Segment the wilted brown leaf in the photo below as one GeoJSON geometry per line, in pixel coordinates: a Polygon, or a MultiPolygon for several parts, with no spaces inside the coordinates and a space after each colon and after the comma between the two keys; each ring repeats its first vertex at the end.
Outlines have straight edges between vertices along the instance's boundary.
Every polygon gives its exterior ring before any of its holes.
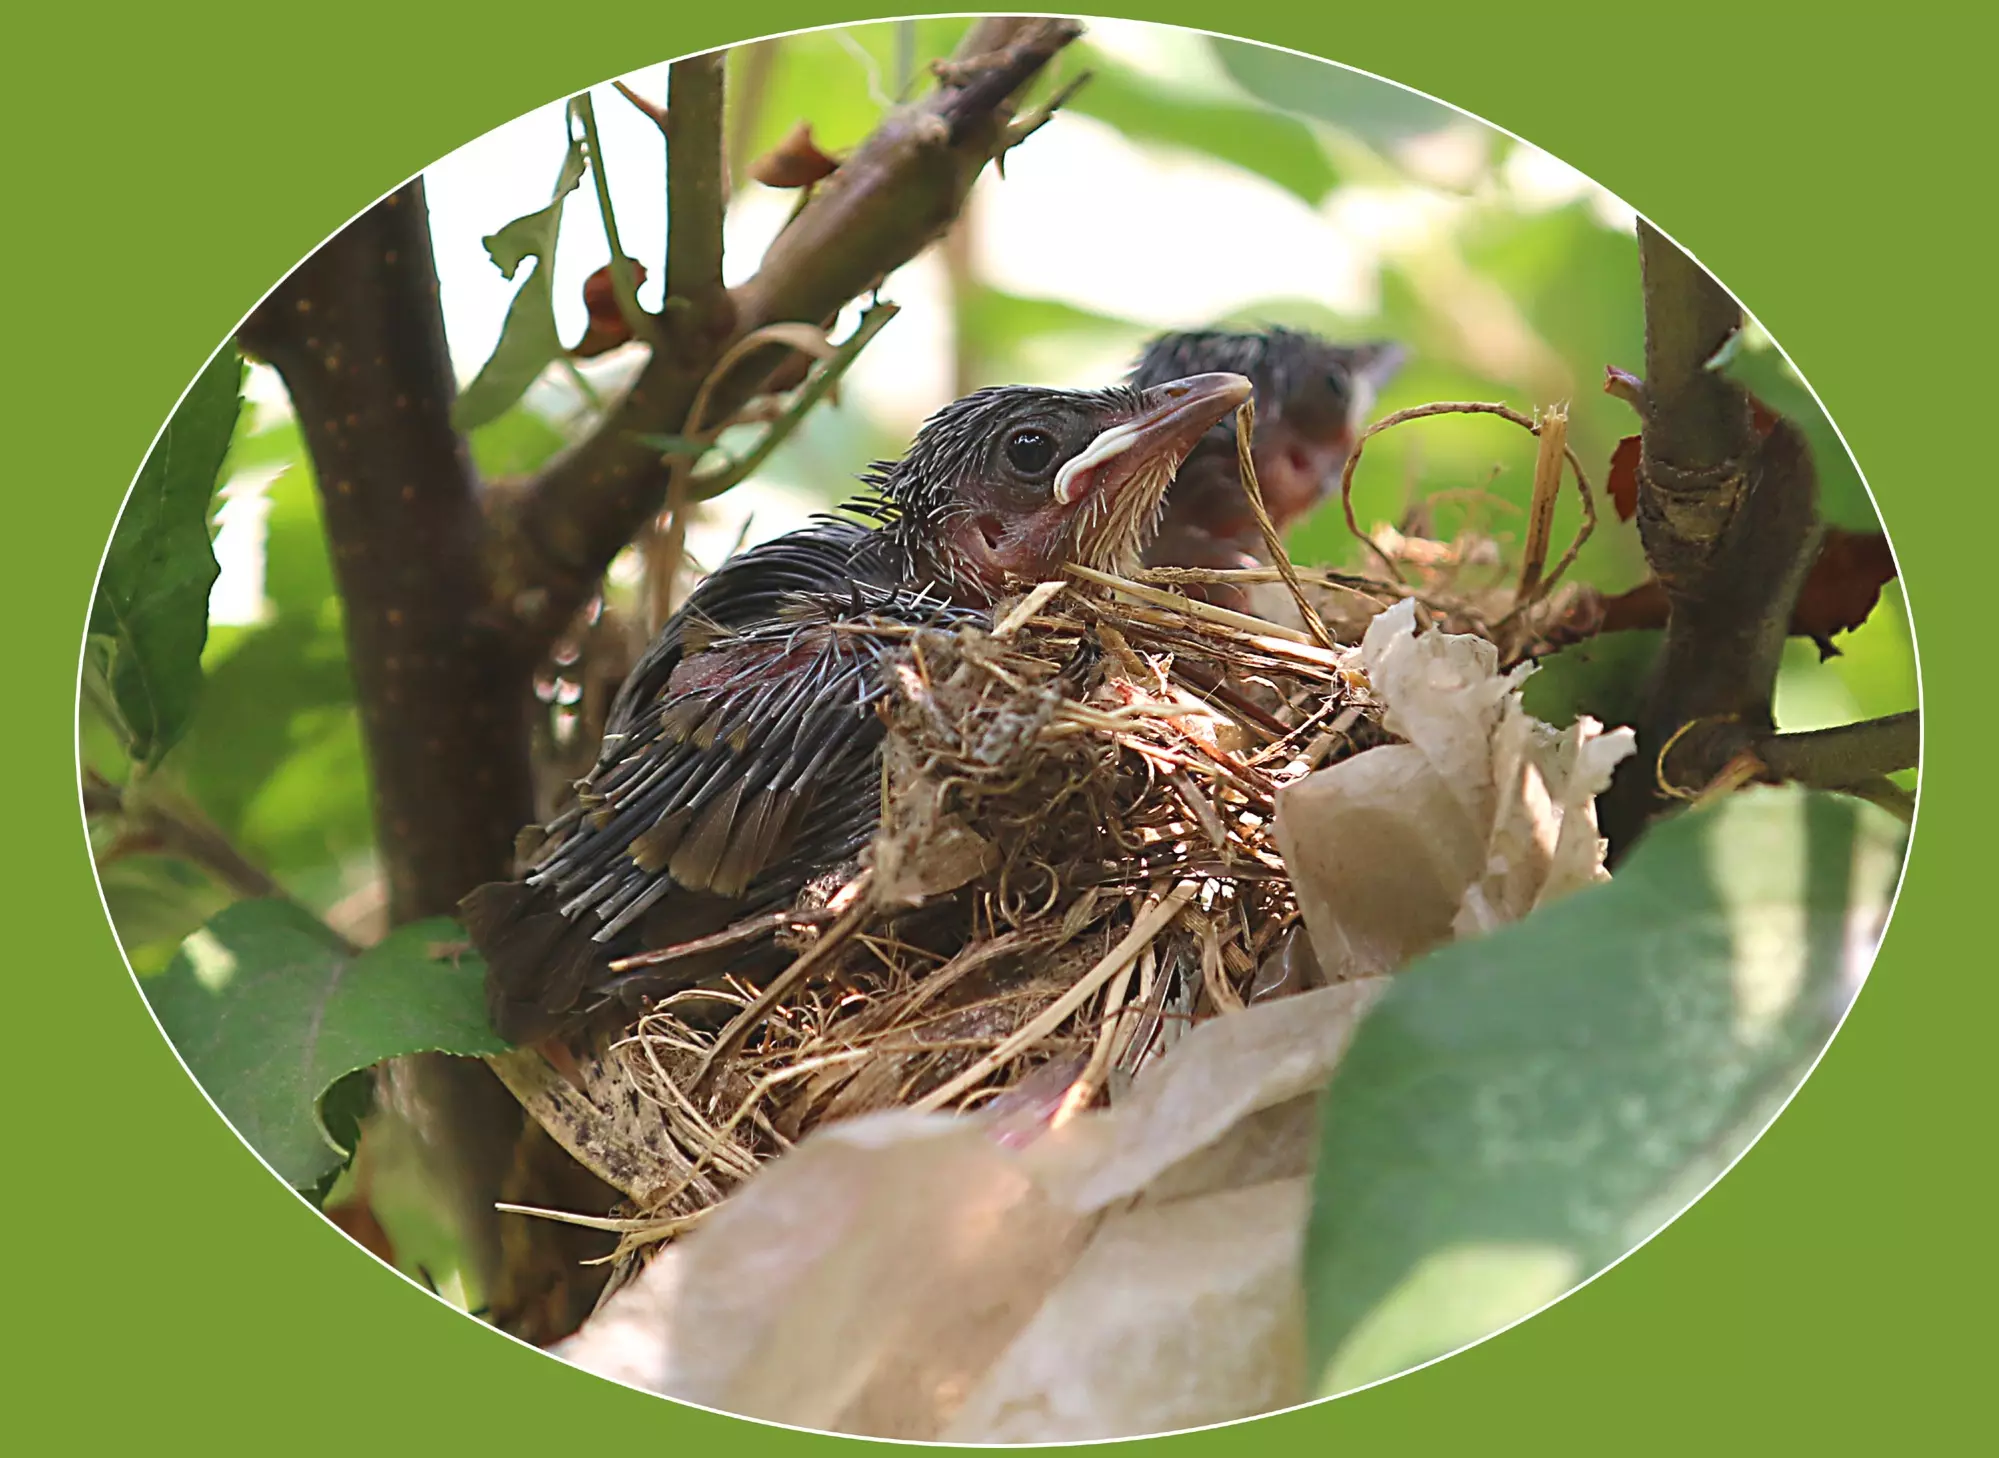
{"type": "MultiPolygon", "coordinates": [[[[570,352],[574,358],[592,358],[631,340],[632,332],[618,305],[611,266],[608,262],[585,280],[583,293],[589,321],[584,337],[570,352]]],[[[633,273],[634,289],[646,281],[647,271],[642,263],[633,259],[626,259],[633,273]]]]}
{"type": "Polygon", "coordinates": [[[832,174],[839,165],[837,160],[823,152],[812,139],[810,122],[801,121],[775,146],[749,164],[748,173],[752,179],[768,187],[790,189],[807,187],[832,174]]]}
{"type": "Polygon", "coordinates": [[[1860,627],[1877,604],[1883,586],[1897,576],[1896,564],[1884,533],[1855,532],[1829,527],[1817,558],[1795,604],[1790,631],[1793,635],[1812,638],[1825,658],[1839,652],[1830,641],[1833,635],[1860,627]]]}
{"type": "Polygon", "coordinates": [[[1635,514],[1638,486],[1638,473],[1642,436],[1632,435],[1620,439],[1612,454],[1605,488],[1620,520],[1629,521],[1635,514]]]}

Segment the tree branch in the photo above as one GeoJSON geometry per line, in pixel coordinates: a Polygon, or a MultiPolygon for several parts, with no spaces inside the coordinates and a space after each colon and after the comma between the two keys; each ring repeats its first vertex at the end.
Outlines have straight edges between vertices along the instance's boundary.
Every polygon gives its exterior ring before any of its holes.
{"type": "Polygon", "coordinates": [[[290,899],[287,892],[261,867],[255,864],[214,825],[189,805],[163,802],[154,792],[134,797],[92,769],[85,768],[83,791],[87,817],[122,821],[126,833],[115,850],[122,852],[138,850],[174,857],[198,867],[230,893],[246,899],[290,899]]]}
{"type": "MultiPolygon", "coordinates": [[[[496,603],[531,652],[550,642],[591,594],[609,561],[663,503],[670,471],[636,436],[679,433],[689,407],[710,371],[736,341],[776,321],[820,324],[934,240],[956,216],[981,169],[1005,147],[1016,95],[1082,28],[1072,21],[1006,15],[976,21],[929,97],[893,111],[811,198],[768,249],[758,274],[711,309],[696,301],[663,320],[665,339],[624,400],[593,436],[557,460],[523,488],[490,494],[496,603]]],[[[760,386],[786,354],[776,348],[752,353],[712,393],[712,418],[725,418],[760,386]]],[[[720,106],[699,124],[720,148],[720,106]]]]}
{"type": "Polygon", "coordinates": [[[1895,772],[1917,767],[1921,735],[1919,710],[1907,712],[1820,730],[1774,735],[1759,741],[1754,750],[1765,767],[1777,778],[1822,788],[1843,789],[1864,784],[1895,772]]]}
{"type": "Polygon", "coordinates": [[[380,848],[394,922],[451,912],[466,889],[509,872],[515,831],[533,815],[523,661],[504,622],[485,609],[491,597],[480,550],[483,522],[471,461],[448,419],[455,387],[446,349],[423,187],[417,180],[381,201],[309,257],[244,323],[239,341],[283,375],[317,476],[363,726],[380,848]]]}
{"type": "Polygon", "coordinates": [[[1805,438],[1796,425],[1781,418],[1760,435],[1753,422],[1749,395],[1719,368],[1743,321],[1738,305],[1707,272],[1641,219],[1638,225],[1645,311],[1647,377],[1642,388],[1643,426],[1636,518],[1647,559],[1667,599],[1667,625],[1639,721],[1639,752],[1621,772],[1600,808],[1606,832],[1620,851],[1673,796],[1699,790],[1741,753],[1771,735],[1773,691],[1795,604],[1820,543],[1815,473],[1805,438]]]}
{"type": "MultiPolygon", "coordinates": [[[[444,336],[423,185],[418,180],[393,193],[337,234],[281,284],[239,330],[240,343],[283,375],[317,477],[369,762],[374,824],[394,923],[452,911],[472,886],[510,873],[515,831],[533,817],[527,659],[509,622],[492,611],[479,487],[464,446],[449,423],[455,388],[444,336]]],[[[503,1275],[495,1212],[520,1126],[519,1111],[482,1064],[438,1057],[411,1061],[400,1072],[413,1098],[442,1120],[467,1243],[489,1288],[503,1275]]]]}
{"type": "Polygon", "coordinates": [[[722,287],[723,228],[728,186],[724,138],[726,51],[717,51],[676,61],[670,68],[665,128],[668,151],[669,231],[667,241],[665,288],[667,297],[710,308],[722,287]]]}

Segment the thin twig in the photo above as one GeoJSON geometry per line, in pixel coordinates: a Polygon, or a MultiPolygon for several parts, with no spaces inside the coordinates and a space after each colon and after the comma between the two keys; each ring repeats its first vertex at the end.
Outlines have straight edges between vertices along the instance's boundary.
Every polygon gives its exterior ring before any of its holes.
{"type": "Polygon", "coordinates": [[[721,931],[674,945],[613,960],[607,965],[610,972],[621,973],[652,967],[760,938],[766,933],[815,922],[815,912],[786,909],[738,921],[721,931]]]}
{"type": "Polygon", "coordinates": [[[864,870],[848,887],[854,898],[843,915],[823,932],[816,942],[766,985],[762,993],[732,1020],[703,1057],[688,1086],[695,1091],[702,1089],[718,1063],[728,1058],[747,1038],[758,1022],[777,1004],[856,933],[875,908],[868,891],[873,872],[864,870]]]}
{"type": "Polygon", "coordinates": [[[1539,416],[1538,445],[1516,602],[1534,600],[1545,567],[1567,444],[1569,414],[1566,402],[1551,406],[1539,416]]]}
{"type": "Polygon", "coordinates": [[[1245,400],[1236,414],[1236,435],[1241,482],[1272,562],[1279,572],[1313,638],[1329,650],[1338,645],[1319,614],[1306,595],[1277,528],[1264,503],[1253,460],[1252,441],[1254,418],[1254,400],[1245,400]]]}
{"type": "Polygon", "coordinates": [[[723,225],[727,188],[723,137],[726,77],[726,51],[715,51],[674,62],[669,69],[667,116],[669,226],[666,259],[665,296],[697,304],[721,288],[723,272],[723,225]]]}
{"type": "Polygon", "coordinates": [[[1196,882],[1187,879],[1142,911],[1124,938],[1055,1002],[962,1073],[920,1099],[911,1107],[924,1112],[936,1110],[974,1087],[1024,1049],[1045,1038],[1121,970],[1130,966],[1148,943],[1176,917],[1198,890],[1196,882]]]}
{"type": "MultiPolygon", "coordinates": [[[[1359,527],[1352,501],[1352,486],[1354,473],[1367,441],[1381,432],[1410,421],[1445,414],[1486,414],[1504,418],[1538,436],[1541,429],[1532,418],[1499,402],[1443,401],[1398,410],[1367,427],[1357,438],[1342,471],[1340,489],[1343,511],[1350,533],[1372,551],[1399,583],[1408,584],[1397,562],[1359,527]]],[[[1584,518],[1575,539],[1540,585],[1537,597],[1544,596],[1557,584],[1596,528],[1594,493],[1579,459],[1565,442],[1563,454],[1575,478],[1584,518]]],[[[1525,605],[1525,600],[1514,608],[1515,613],[1525,605]]]]}
{"type": "Polygon", "coordinates": [[[589,164],[610,255],[609,267],[614,296],[621,316],[634,337],[657,348],[658,338],[655,321],[640,306],[636,295],[637,282],[630,259],[624,251],[618,231],[592,100],[587,90],[573,98],[571,106],[582,127],[589,164]]]}
{"type": "Polygon", "coordinates": [[[899,313],[899,305],[879,299],[865,311],[852,332],[813,372],[781,413],[769,423],[755,445],[739,459],[692,478],[688,495],[692,501],[707,501],[727,491],[760,468],[821,400],[831,393],[871,340],[899,313]]]}
{"type": "Polygon", "coordinates": [[[1841,789],[1864,784],[1892,773],[1915,768],[1919,761],[1921,737],[1920,711],[1911,711],[1819,730],[1779,734],[1762,739],[1753,748],[1767,770],[1781,779],[1823,788],[1841,789]]]}
{"type": "Polygon", "coordinates": [[[1193,598],[1148,587],[1125,578],[1072,562],[1065,564],[1065,570],[1073,575],[1131,598],[1248,633],[1277,638],[1301,644],[1310,644],[1314,639],[1305,632],[1193,598]]]}

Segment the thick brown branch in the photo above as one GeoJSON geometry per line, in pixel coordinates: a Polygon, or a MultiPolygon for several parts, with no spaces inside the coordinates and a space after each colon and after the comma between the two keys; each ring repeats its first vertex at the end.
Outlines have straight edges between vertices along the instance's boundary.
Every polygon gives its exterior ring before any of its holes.
{"type": "Polygon", "coordinates": [[[1917,767],[1921,735],[1919,711],[1909,711],[1885,717],[1814,731],[1774,735],[1759,742],[1754,750],[1765,767],[1777,778],[1822,788],[1843,789],[1863,784],[1888,774],[1917,767]]]}
{"type": "Polygon", "coordinates": [[[1742,752],[1772,733],[1772,694],[1801,585],[1819,549],[1815,472],[1806,440],[1796,425],[1780,418],[1759,434],[1748,394],[1720,369],[1724,349],[1743,325],[1740,309],[1715,280],[1663,236],[1640,221],[1648,373],[1641,393],[1644,421],[1636,516],[1646,556],[1667,600],[1667,627],[1639,723],[1639,753],[1620,774],[1602,809],[1605,827],[1621,850],[1671,796],[1700,790],[1742,752]]]}
{"type": "Polygon", "coordinates": [[[667,135],[669,220],[665,283],[666,295],[698,305],[711,304],[722,286],[723,228],[727,186],[724,134],[726,51],[718,51],[677,61],[670,68],[665,130],[667,135]]]}
{"type": "Polygon", "coordinates": [[[423,188],[413,181],[366,212],[302,264],[244,323],[242,347],[272,364],[285,379],[317,475],[362,718],[380,847],[394,921],[450,912],[467,889],[508,871],[515,830],[533,814],[528,768],[525,667],[503,622],[485,609],[491,598],[480,549],[483,523],[472,467],[448,420],[454,385],[446,350],[423,188]]]}
{"type": "MultiPolygon", "coordinates": [[[[496,600],[531,651],[550,641],[588,598],[609,561],[663,502],[669,475],[657,452],[637,442],[640,434],[677,434],[704,379],[733,343],[764,326],[784,320],[820,324],[934,240],[956,216],[980,171],[1004,146],[1016,94],[1053,55],[1082,32],[1075,22],[1018,16],[983,18],[972,27],[938,87],[919,103],[894,110],[813,196],[768,249],[759,272],[718,307],[675,310],[665,322],[665,340],[620,406],[596,433],[521,489],[493,495],[496,600]]],[[[742,403],[787,356],[782,350],[759,350],[747,358],[712,395],[710,418],[721,418],[742,403]]]]}
{"type": "Polygon", "coordinates": [[[1642,219],[1637,223],[1646,306],[1646,465],[1658,482],[1662,468],[1670,477],[1688,476],[1687,487],[1697,487],[1708,472],[1728,471],[1745,452],[1751,431],[1747,395],[1710,364],[1742,327],[1742,313],[1735,301],[1701,266],[1642,219]]]}

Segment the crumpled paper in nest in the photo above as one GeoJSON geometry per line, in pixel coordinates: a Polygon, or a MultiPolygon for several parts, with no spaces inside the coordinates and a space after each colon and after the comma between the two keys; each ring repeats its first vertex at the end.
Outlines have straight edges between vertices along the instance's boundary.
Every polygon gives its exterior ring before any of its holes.
{"type": "Polygon", "coordinates": [[[1383,711],[1384,726],[1407,743],[1376,747],[1304,778],[1278,793],[1275,831],[1315,953],[1331,979],[1393,970],[1436,945],[1510,922],[1557,896],[1608,876],[1592,803],[1635,744],[1630,728],[1608,731],[1588,716],[1559,732],[1522,709],[1518,690],[1531,667],[1499,674],[1497,649],[1482,637],[1418,630],[1415,601],[1405,599],[1371,621],[1356,656],[1383,711]]]}
{"type": "Polygon", "coordinates": [[[644,1389],[729,1412],[826,1431],[935,1441],[1021,1443],[1141,1436],[1263,1413],[1307,1398],[1300,1268],[1319,1093],[1388,972],[1435,943],[1485,929],[1605,874],[1590,799],[1631,746],[1629,730],[1606,734],[1588,720],[1560,733],[1526,715],[1489,642],[1416,628],[1412,603],[1379,616],[1355,655],[1401,744],[1373,748],[1305,778],[1280,795],[1278,832],[1313,944],[1333,984],[1205,1021],[1144,1071],[1114,1108],[1075,1116],[1024,1145],[1002,1140],[993,1118],[888,1112],[821,1128],[752,1179],[691,1233],[667,1248],[557,1353],[581,1367],[644,1389]]]}

